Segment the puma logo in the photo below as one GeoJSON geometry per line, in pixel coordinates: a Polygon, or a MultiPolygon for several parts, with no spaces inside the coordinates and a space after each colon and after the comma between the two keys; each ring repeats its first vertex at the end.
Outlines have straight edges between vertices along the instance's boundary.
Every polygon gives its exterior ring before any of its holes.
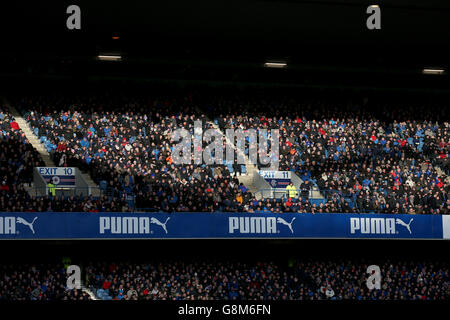
{"type": "Polygon", "coordinates": [[[396,220],[396,224],[402,225],[403,226],[408,230],[410,234],[412,233],[410,227],[410,225],[413,220],[413,219],[412,217],[407,225],[404,221],[400,220],[402,219],[397,218],[396,220]]]}
{"type": "Polygon", "coordinates": [[[35,217],[32,221],[31,223],[26,221],[26,220],[21,217],[17,217],[16,222],[17,223],[25,225],[29,227],[33,234],[35,234],[33,223],[34,225],[34,223],[38,218],[39,217],[35,217]]]}
{"type": "Polygon", "coordinates": [[[288,226],[292,234],[294,233],[293,231],[292,224],[295,219],[297,218],[293,217],[290,223],[288,223],[285,219],[278,217],[277,219],[277,223],[280,223],[284,225],[288,226]]]}
{"type": "Polygon", "coordinates": [[[164,223],[161,222],[157,219],[152,217],[150,221],[150,223],[152,223],[158,225],[162,227],[166,233],[167,234],[168,232],[166,226],[167,223],[170,218],[169,216],[164,223]]]}

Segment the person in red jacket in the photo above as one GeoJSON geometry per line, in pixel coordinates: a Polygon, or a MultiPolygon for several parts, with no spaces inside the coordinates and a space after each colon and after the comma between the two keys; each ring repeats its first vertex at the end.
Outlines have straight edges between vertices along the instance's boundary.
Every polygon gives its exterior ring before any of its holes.
{"type": "Polygon", "coordinates": [[[14,120],[10,122],[10,126],[12,130],[19,130],[20,128],[18,124],[15,120],[14,120]]]}
{"type": "Polygon", "coordinates": [[[0,189],[1,191],[5,191],[9,192],[9,186],[5,183],[7,182],[3,181],[1,187],[0,185],[0,189]]]}

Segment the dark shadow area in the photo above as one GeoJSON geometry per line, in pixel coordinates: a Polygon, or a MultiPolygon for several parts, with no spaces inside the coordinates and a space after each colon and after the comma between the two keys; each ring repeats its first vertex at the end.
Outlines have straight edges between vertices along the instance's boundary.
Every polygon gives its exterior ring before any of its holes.
{"type": "Polygon", "coordinates": [[[323,240],[316,239],[305,240],[235,240],[142,240],[52,241],[2,241],[2,253],[0,260],[2,264],[20,263],[25,262],[40,263],[60,262],[63,257],[70,257],[73,263],[88,261],[107,261],[124,262],[129,260],[137,262],[144,261],[184,260],[188,261],[197,260],[240,261],[276,260],[287,264],[290,259],[299,260],[307,260],[311,259],[324,260],[356,259],[379,263],[392,259],[397,260],[411,260],[448,261],[448,254],[450,247],[449,241],[418,241],[396,240],[323,240]]]}

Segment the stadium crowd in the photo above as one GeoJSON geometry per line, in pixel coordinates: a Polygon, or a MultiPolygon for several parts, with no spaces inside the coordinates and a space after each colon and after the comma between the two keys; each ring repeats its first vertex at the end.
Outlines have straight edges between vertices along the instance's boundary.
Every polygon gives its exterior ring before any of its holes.
{"type": "MultiPolygon", "coordinates": [[[[132,103],[126,100],[122,103],[115,101],[111,105],[118,105],[117,109],[102,112],[103,105],[109,105],[106,97],[97,102],[92,101],[86,107],[82,102],[71,104],[58,101],[54,102],[55,106],[68,105],[73,107],[60,113],[57,107],[52,111],[44,111],[40,109],[50,105],[39,101],[28,101],[31,111],[27,113],[26,118],[49,151],[53,153],[55,162],[63,166],[76,166],[89,172],[91,176],[104,190],[107,196],[124,197],[131,194],[136,195],[136,206],[171,212],[176,211],[244,211],[242,200],[238,202],[237,195],[250,197],[245,187],[222,165],[208,166],[174,164],[171,155],[171,132],[181,127],[193,130],[195,120],[205,120],[189,112],[189,100],[182,100],[187,102],[184,113],[178,111],[179,103],[173,103],[170,99],[149,101],[142,99],[134,99],[132,103]],[[129,111],[123,112],[124,108],[129,111]]],[[[212,127],[206,121],[202,121],[204,129],[212,127]]]]}
{"type": "MultiPolygon", "coordinates": [[[[76,166],[89,173],[104,191],[102,199],[89,199],[90,205],[81,211],[129,211],[125,199],[129,196],[135,196],[135,207],[150,208],[156,211],[299,212],[369,212],[427,214],[450,214],[450,176],[448,155],[449,145],[449,124],[443,110],[433,105],[424,107],[413,104],[406,106],[396,102],[376,104],[357,103],[306,98],[301,99],[252,95],[224,96],[186,94],[148,97],[133,95],[133,99],[122,96],[101,95],[85,97],[49,96],[18,99],[14,102],[59,166],[76,166]],[[260,198],[249,192],[235,175],[243,169],[238,165],[230,167],[224,164],[210,165],[182,165],[173,163],[171,153],[174,143],[170,137],[174,130],[182,127],[193,132],[194,120],[202,120],[204,130],[216,123],[223,130],[230,128],[279,129],[281,134],[279,163],[282,170],[295,172],[310,187],[317,186],[326,201],[315,204],[302,189],[293,197],[287,197],[281,200],[260,198]]],[[[73,206],[63,204],[64,199],[54,206],[73,211],[73,206]]]]}
{"type": "MultiPolygon", "coordinates": [[[[224,129],[240,126],[247,129],[254,128],[279,129],[281,134],[280,153],[280,170],[296,172],[301,179],[311,181],[318,186],[321,191],[327,195],[328,201],[316,206],[303,199],[284,202],[275,209],[285,212],[351,212],[418,213],[446,214],[450,212],[450,202],[447,195],[450,190],[449,165],[448,155],[450,138],[449,124],[442,110],[434,106],[409,106],[405,108],[392,108],[391,104],[382,106],[360,107],[355,110],[355,105],[342,105],[338,103],[322,105],[320,101],[313,101],[303,104],[291,101],[283,103],[278,100],[268,103],[261,113],[258,103],[247,102],[245,109],[237,105],[243,100],[221,104],[227,106],[223,115],[218,117],[218,124],[224,129]],[[415,120],[413,117],[422,112],[421,118],[430,120],[415,120]]],[[[265,200],[266,204],[253,199],[249,206],[259,210],[276,206],[276,201],[265,200]]]]}
{"type": "MultiPolygon", "coordinates": [[[[369,275],[366,271],[368,265],[364,262],[343,261],[307,261],[297,262],[289,267],[273,262],[186,262],[176,261],[152,263],[91,263],[81,267],[87,272],[82,281],[98,298],[106,300],[349,300],[449,300],[450,280],[448,266],[442,263],[396,262],[387,261],[381,265],[381,289],[367,289],[366,282],[369,275]]],[[[89,295],[78,290],[66,290],[63,267],[21,265],[14,268],[0,266],[0,299],[13,300],[89,299],[89,295]]]]}
{"type": "Polygon", "coordinates": [[[66,197],[60,196],[50,197],[52,196],[37,197],[30,194],[24,187],[31,184],[33,177],[33,168],[45,166],[45,164],[37,150],[31,145],[20,128],[12,115],[5,109],[0,109],[0,120],[1,124],[0,139],[0,159],[1,163],[0,170],[1,183],[0,190],[0,211],[5,212],[67,212],[71,211],[76,212],[118,211],[122,212],[131,210],[127,207],[125,199],[111,198],[104,196],[97,199],[84,196],[72,196],[66,197]]]}
{"type": "Polygon", "coordinates": [[[62,264],[58,266],[47,264],[38,265],[30,264],[21,264],[20,266],[8,264],[0,264],[0,300],[31,300],[36,301],[59,300],[91,300],[90,295],[79,289],[67,289],[67,275],[66,270],[62,264]]]}

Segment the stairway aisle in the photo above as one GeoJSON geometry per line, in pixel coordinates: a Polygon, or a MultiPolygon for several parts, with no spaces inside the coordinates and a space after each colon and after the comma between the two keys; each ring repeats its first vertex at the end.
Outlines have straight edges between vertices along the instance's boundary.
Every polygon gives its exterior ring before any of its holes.
{"type": "Polygon", "coordinates": [[[14,117],[20,128],[24,133],[26,137],[35,149],[39,152],[43,159],[47,167],[53,167],[55,166],[48,153],[44,146],[34,134],[25,120],[15,108],[11,106],[6,103],[7,107],[8,107],[10,112],[14,117]]]}
{"type": "MultiPolygon", "coordinates": [[[[239,176],[238,177],[239,182],[244,184],[243,185],[254,195],[257,191],[258,193],[258,189],[253,183],[253,175],[256,170],[258,170],[256,165],[251,163],[249,159],[246,155],[242,153],[242,151],[237,148],[234,143],[232,143],[226,136],[226,144],[230,146],[234,149],[236,153],[238,153],[242,154],[245,160],[245,164],[244,165],[246,169],[246,174],[243,174],[239,176]]],[[[225,135],[215,123],[211,121],[208,121],[208,125],[209,124],[223,136],[225,136],[225,135]]]]}
{"type": "MultiPolygon", "coordinates": [[[[9,111],[14,117],[20,128],[24,133],[27,139],[32,145],[39,153],[44,161],[46,167],[55,167],[56,165],[51,159],[50,155],[38,138],[33,132],[27,122],[17,110],[9,104],[7,100],[3,98],[3,102],[9,110],[9,111]]],[[[96,197],[100,196],[100,190],[98,186],[91,178],[88,174],[83,174],[83,177],[90,187],[92,196],[96,197]]],[[[31,187],[25,186],[25,188],[30,190],[26,190],[30,193],[31,187]]]]}

